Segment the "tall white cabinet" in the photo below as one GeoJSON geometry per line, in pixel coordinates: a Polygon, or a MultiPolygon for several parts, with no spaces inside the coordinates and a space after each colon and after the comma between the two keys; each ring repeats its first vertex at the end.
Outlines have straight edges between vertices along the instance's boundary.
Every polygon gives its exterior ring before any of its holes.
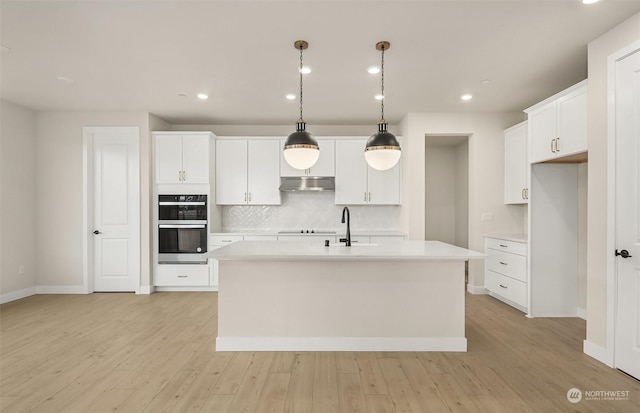
{"type": "Polygon", "coordinates": [[[279,190],[280,180],[280,156],[281,148],[279,139],[244,139],[243,138],[217,138],[216,143],[216,159],[215,163],[216,175],[216,204],[221,205],[281,205],[281,194],[279,190]]]}
{"type": "Polygon", "coordinates": [[[401,205],[401,161],[391,169],[384,171],[379,171],[368,166],[364,157],[364,150],[366,143],[366,139],[336,139],[335,190],[335,202],[339,205],[401,205]]]}
{"type": "Polygon", "coordinates": [[[209,230],[217,230],[219,221],[219,212],[211,200],[211,185],[213,181],[213,162],[212,155],[215,147],[214,140],[215,136],[211,132],[201,131],[157,131],[152,132],[154,176],[153,203],[153,285],[157,291],[169,290],[178,291],[194,290],[201,291],[212,289],[209,275],[211,266],[204,264],[158,264],[158,195],[191,194],[198,194],[207,195],[209,200],[208,223],[209,230]]]}
{"type": "Polygon", "coordinates": [[[586,206],[579,203],[586,198],[581,191],[586,191],[584,171],[579,165],[587,160],[587,81],[585,80],[525,110],[528,115],[528,120],[505,130],[505,204],[528,204],[528,235],[520,244],[488,237],[486,247],[487,255],[485,275],[485,286],[491,294],[524,311],[531,317],[571,317],[580,314],[578,292],[580,269],[585,266],[586,254],[580,252],[579,246],[585,244],[586,230],[580,227],[579,214],[586,210],[586,206]],[[522,271],[526,261],[526,271],[522,271]]]}

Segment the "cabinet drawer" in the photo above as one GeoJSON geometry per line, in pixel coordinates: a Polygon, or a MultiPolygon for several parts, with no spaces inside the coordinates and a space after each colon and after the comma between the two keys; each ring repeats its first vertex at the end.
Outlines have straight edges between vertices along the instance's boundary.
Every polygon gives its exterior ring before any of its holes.
{"type": "Polygon", "coordinates": [[[485,276],[485,287],[492,292],[523,307],[527,307],[527,284],[525,283],[497,273],[490,270],[487,270],[485,276]]]}
{"type": "Polygon", "coordinates": [[[210,235],[209,238],[210,245],[215,246],[227,245],[234,242],[241,241],[245,238],[241,235],[210,235]]]}
{"type": "Polygon", "coordinates": [[[496,250],[487,250],[486,265],[487,269],[519,280],[523,282],[527,282],[527,257],[523,256],[496,250]]]}
{"type": "Polygon", "coordinates": [[[515,254],[527,256],[527,244],[525,243],[511,241],[495,238],[485,238],[485,247],[496,250],[509,252],[515,254]]]}
{"type": "Polygon", "coordinates": [[[154,286],[209,286],[209,265],[162,265],[155,267],[154,280],[154,286]]]}

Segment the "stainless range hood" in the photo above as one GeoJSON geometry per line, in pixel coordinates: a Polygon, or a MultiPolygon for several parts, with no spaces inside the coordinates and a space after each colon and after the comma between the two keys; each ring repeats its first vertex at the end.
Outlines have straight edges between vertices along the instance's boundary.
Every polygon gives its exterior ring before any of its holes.
{"type": "Polygon", "coordinates": [[[309,192],[320,191],[335,191],[335,182],[334,177],[285,177],[281,178],[280,192],[296,192],[305,191],[309,192]]]}

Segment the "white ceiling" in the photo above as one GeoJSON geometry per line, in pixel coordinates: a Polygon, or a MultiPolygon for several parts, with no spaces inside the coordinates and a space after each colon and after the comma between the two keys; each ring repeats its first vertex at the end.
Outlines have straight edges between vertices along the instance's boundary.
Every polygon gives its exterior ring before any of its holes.
{"type": "Polygon", "coordinates": [[[285,100],[285,93],[297,93],[299,54],[292,42],[302,38],[311,44],[304,54],[304,62],[314,70],[304,78],[304,118],[310,124],[370,124],[379,120],[380,103],[372,98],[380,90],[380,75],[368,75],[366,67],[380,63],[380,53],[375,48],[376,41],[389,40],[392,46],[385,54],[385,116],[390,123],[397,123],[409,112],[476,112],[519,111],[587,77],[587,44],[640,10],[640,0],[605,0],[587,7],[578,0],[442,1],[19,1],[0,0],[0,43],[11,50],[1,52],[1,99],[39,110],[149,111],[174,124],[294,124],[298,117],[298,102],[285,100]],[[194,96],[199,92],[209,93],[210,99],[201,102],[194,96]],[[475,99],[463,103],[458,96],[471,92],[475,99]]]}

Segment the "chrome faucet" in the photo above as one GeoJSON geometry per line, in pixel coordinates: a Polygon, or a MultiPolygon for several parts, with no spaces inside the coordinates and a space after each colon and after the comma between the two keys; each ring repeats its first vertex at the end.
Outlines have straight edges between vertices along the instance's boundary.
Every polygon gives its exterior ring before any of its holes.
{"type": "Polygon", "coordinates": [[[345,242],[346,246],[350,247],[351,245],[350,223],[350,213],[348,207],[344,206],[342,213],[342,218],[341,222],[345,224],[345,211],[346,213],[346,238],[342,238],[341,237],[340,242],[345,242]]]}

